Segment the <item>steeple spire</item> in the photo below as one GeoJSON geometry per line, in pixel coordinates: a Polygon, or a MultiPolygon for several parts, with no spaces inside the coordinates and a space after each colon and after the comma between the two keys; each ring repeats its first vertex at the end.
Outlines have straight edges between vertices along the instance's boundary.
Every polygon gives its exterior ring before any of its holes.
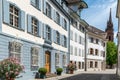
{"type": "Polygon", "coordinates": [[[111,7],[110,9],[110,13],[109,18],[109,22],[112,22],[112,18],[111,11],[111,7]]]}

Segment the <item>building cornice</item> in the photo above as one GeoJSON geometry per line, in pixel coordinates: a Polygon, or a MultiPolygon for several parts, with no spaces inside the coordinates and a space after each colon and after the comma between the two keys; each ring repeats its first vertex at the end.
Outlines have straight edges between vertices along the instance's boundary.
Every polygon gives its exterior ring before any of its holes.
{"type": "Polygon", "coordinates": [[[96,34],[92,32],[87,31],[87,34],[92,36],[105,40],[103,41],[108,41],[106,38],[106,33],[96,34]]]}
{"type": "Polygon", "coordinates": [[[56,0],[49,0],[56,6],[57,6],[58,9],[69,19],[70,19],[70,16],[69,15],[63,8],[56,0]]]}

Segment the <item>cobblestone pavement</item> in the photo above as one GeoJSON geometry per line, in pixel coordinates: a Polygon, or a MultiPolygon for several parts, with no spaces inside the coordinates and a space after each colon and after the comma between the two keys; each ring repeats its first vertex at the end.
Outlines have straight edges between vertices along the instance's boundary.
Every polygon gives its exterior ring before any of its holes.
{"type": "Polygon", "coordinates": [[[85,74],[80,74],[69,77],[61,79],[58,80],[119,80],[120,80],[120,79],[118,79],[116,75],[114,74],[93,74],[89,73],[91,74],[83,73],[85,74]]]}

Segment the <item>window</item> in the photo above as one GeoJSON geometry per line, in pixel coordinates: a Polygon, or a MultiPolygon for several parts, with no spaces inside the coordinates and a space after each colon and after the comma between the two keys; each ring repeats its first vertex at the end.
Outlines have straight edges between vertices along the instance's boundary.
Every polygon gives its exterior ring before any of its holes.
{"type": "Polygon", "coordinates": [[[91,36],[90,38],[90,42],[93,43],[94,41],[94,40],[91,36]]]}
{"type": "Polygon", "coordinates": [[[10,42],[9,45],[9,51],[10,57],[13,56],[11,57],[16,57],[20,62],[21,60],[21,48],[22,44],[18,42],[17,42],[13,41],[15,42],[10,42]]]}
{"type": "Polygon", "coordinates": [[[77,47],[75,47],[75,53],[74,53],[76,57],[77,55],[77,47]]]}
{"type": "Polygon", "coordinates": [[[82,69],[84,69],[84,62],[82,62],[82,69]]]}
{"type": "Polygon", "coordinates": [[[103,51],[103,57],[105,57],[105,51],[103,51]]]}
{"type": "Polygon", "coordinates": [[[95,62],[95,68],[99,67],[98,66],[98,62],[95,62]]]}
{"type": "Polygon", "coordinates": [[[64,37],[64,47],[67,47],[67,40],[65,36],[64,37]]]}
{"type": "Polygon", "coordinates": [[[59,54],[57,52],[55,55],[55,65],[58,66],[59,66],[59,54]]]}
{"type": "Polygon", "coordinates": [[[94,53],[93,48],[90,48],[90,55],[93,55],[94,53]]]}
{"type": "Polygon", "coordinates": [[[98,55],[98,49],[95,49],[95,55],[98,55]]]}
{"type": "Polygon", "coordinates": [[[75,42],[77,42],[77,33],[75,33],[75,42]]]}
{"type": "Polygon", "coordinates": [[[31,70],[37,70],[38,68],[38,58],[39,54],[38,56],[39,52],[38,48],[34,47],[32,47],[31,50],[31,70]]]}
{"type": "Polygon", "coordinates": [[[73,31],[71,29],[70,34],[70,39],[73,40],[73,31]]]}
{"type": "Polygon", "coordinates": [[[46,40],[50,40],[51,42],[51,29],[47,24],[46,29],[46,40]]]}
{"type": "Polygon", "coordinates": [[[66,59],[67,61],[66,56],[67,55],[63,55],[63,66],[67,65],[66,64],[66,59]]]}
{"type": "Polygon", "coordinates": [[[79,49],[79,56],[81,56],[81,49],[79,49]]]}
{"type": "Polygon", "coordinates": [[[51,18],[51,7],[47,2],[46,5],[46,15],[51,18]]]}
{"type": "Polygon", "coordinates": [[[82,57],[84,57],[85,56],[84,51],[83,49],[82,51],[82,57]]]}
{"type": "Polygon", "coordinates": [[[37,36],[38,32],[38,23],[37,19],[36,19],[32,17],[32,34],[36,36],[37,36]]]}
{"type": "Polygon", "coordinates": [[[60,44],[60,34],[57,30],[56,32],[56,39],[58,44],[60,44]]]}
{"type": "Polygon", "coordinates": [[[10,10],[9,14],[10,12],[10,25],[11,25],[17,28],[19,27],[19,22],[20,18],[19,14],[20,16],[19,12],[21,12],[14,6],[10,4],[9,12],[10,10]]]}
{"type": "Polygon", "coordinates": [[[70,54],[73,55],[73,46],[70,46],[70,54]]]}
{"type": "Polygon", "coordinates": [[[78,63],[79,69],[81,69],[81,62],[78,63]]]}
{"type": "Polygon", "coordinates": [[[79,36],[79,44],[83,43],[81,41],[81,36],[79,36]]]}
{"type": "Polygon", "coordinates": [[[96,38],[96,44],[100,43],[99,42],[98,38],[97,40],[96,38]]]}
{"type": "Polygon", "coordinates": [[[64,18],[64,27],[67,31],[67,22],[64,18]]]}
{"type": "Polygon", "coordinates": [[[60,17],[59,13],[56,12],[56,21],[59,25],[60,23],[60,17]]]}
{"type": "Polygon", "coordinates": [[[93,68],[93,63],[94,62],[90,61],[90,68],[93,68]]]}
{"type": "Polygon", "coordinates": [[[39,3],[38,0],[31,0],[31,4],[35,7],[38,8],[39,7],[39,3]]]}

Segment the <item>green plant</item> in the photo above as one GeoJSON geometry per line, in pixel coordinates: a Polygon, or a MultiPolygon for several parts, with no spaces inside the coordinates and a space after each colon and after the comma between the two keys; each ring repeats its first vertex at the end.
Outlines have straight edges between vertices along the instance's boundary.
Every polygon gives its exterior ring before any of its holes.
{"type": "Polygon", "coordinates": [[[47,69],[43,67],[44,68],[39,68],[38,72],[43,75],[45,75],[47,73],[47,69]]]}
{"type": "Polygon", "coordinates": [[[70,70],[75,70],[75,64],[73,63],[69,63],[67,67],[69,71],[70,70]]]}
{"type": "Polygon", "coordinates": [[[62,68],[57,68],[56,71],[58,75],[62,75],[60,74],[64,71],[63,70],[62,68]]]}
{"type": "Polygon", "coordinates": [[[23,72],[24,67],[22,66],[17,58],[11,57],[7,59],[4,59],[4,60],[0,62],[0,77],[3,78],[8,79],[8,80],[12,78],[16,78],[16,75],[17,77],[22,70],[23,72]]]}

